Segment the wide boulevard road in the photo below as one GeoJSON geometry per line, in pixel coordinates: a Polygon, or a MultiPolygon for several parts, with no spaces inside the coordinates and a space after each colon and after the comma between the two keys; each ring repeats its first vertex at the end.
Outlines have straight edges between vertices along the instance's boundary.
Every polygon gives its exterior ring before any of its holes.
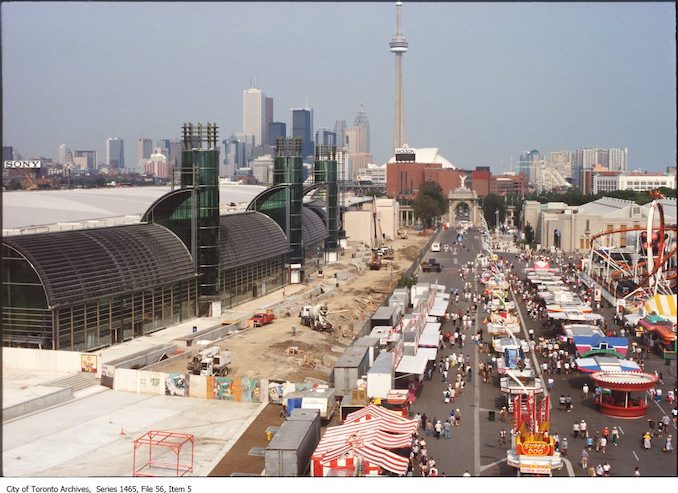
{"type": "MultiPolygon", "coordinates": [[[[478,378],[477,365],[494,355],[480,352],[470,338],[482,322],[484,315],[481,311],[474,320],[474,329],[466,331],[466,344],[453,350],[448,346],[437,355],[446,357],[453,352],[470,356],[473,367],[472,381],[466,384],[463,394],[449,404],[443,402],[443,390],[447,387],[436,367],[431,380],[426,380],[410,412],[426,413],[427,418],[445,420],[453,409],[460,409],[462,417],[460,428],[452,427],[451,439],[427,437],[422,430],[420,434],[425,437],[430,458],[435,460],[439,471],[448,477],[461,476],[466,470],[475,477],[517,476],[517,470],[506,464],[506,446],[497,444],[501,429],[510,430],[510,421],[502,422],[499,418],[499,410],[506,400],[499,388],[499,378],[495,371],[493,379],[487,383],[478,378]]],[[[621,433],[619,446],[608,445],[606,455],[592,450],[589,454],[589,464],[610,463],[612,476],[633,476],[635,468],[639,466],[641,476],[678,476],[676,454],[662,453],[664,438],[654,438],[651,450],[642,450],[641,437],[646,430],[648,417],[658,421],[671,411],[666,401],[651,404],[647,418],[628,420],[610,418],[600,413],[590,401],[583,401],[581,389],[586,380],[593,391],[594,385],[590,379],[576,372],[569,375],[551,375],[555,382],[551,395],[551,433],[568,438],[569,446],[563,470],[553,472],[556,477],[587,476],[579,463],[580,453],[585,446],[583,438],[572,438],[571,430],[575,420],[585,419],[591,433],[606,427],[618,426],[621,433]],[[558,410],[558,396],[571,394],[574,405],[571,413],[558,410]]],[[[482,289],[473,273],[465,280],[460,277],[460,267],[468,262],[473,262],[481,249],[480,233],[472,228],[455,250],[431,252],[425,258],[434,257],[442,264],[442,273],[418,273],[419,282],[437,282],[446,286],[448,291],[457,288],[461,293],[465,282],[471,282],[475,290],[482,289]]],[[[664,392],[676,385],[675,374],[669,376],[669,369],[659,357],[652,355],[646,360],[645,371],[660,371],[664,374],[661,386],[664,392]]],[[[533,329],[536,337],[550,338],[554,335],[529,318],[523,304],[519,303],[523,325],[523,339],[528,339],[527,330],[533,329]]],[[[453,248],[457,230],[453,228],[438,232],[438,241],[453,248]]],[[[456,312],[460,309],[465,313],[471,304],[461,298],[457,304],[452,297],[449,312],[456,312]]],[[[497,252],[503,257],[514,261],[514,272],[521,274],[523,267],[514,254],[497,252]]],[[[612,310],[603,308],[603,314],[612,327],[612,310]]],[[[441,327],[441,332],[455,332],[450,321],[441,327]]],[[[453,382],[457,372],[450,370],[447,382],[453,382]]],[[[671,424],[670,429],[676,446],[676,426],[671,424]]],[[[510,445],[510,436],[507,432],[507,440],[510,445]]],[[[541,354],[537,358],[541,362],[541,354]]]]}

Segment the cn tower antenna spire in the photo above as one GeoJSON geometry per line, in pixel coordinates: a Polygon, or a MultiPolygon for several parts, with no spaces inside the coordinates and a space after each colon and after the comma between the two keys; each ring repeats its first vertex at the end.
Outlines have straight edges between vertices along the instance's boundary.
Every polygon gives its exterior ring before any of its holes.
{"type": "Polygon", "coordinates": [[[402,75],[402,55],[408,50],[408,44],[406,38],[402,35],[401,24],[401,10],[402,2],[398,1],[396,4],[396,33],[393,37],[390,43],[390,51],[395,54],[395,109],[393,143],[393,151],[402,146],[405,142],[404,111],[404,103],[402,75]]]}

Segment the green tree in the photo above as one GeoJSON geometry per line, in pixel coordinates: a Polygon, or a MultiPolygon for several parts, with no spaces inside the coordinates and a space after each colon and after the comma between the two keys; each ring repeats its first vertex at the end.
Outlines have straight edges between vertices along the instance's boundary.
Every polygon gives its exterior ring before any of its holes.
{"type": "Polygon", "coordinates": [[[496,227],[497,223],[497,211],[499,211],[498,217],[499,221],[499,225],[503,223],[506,216],[506,201],[505,197],[491,194],[483,198],[482,203],[483,214],[489,229],[496,227]]]}
{"type": "Polygon", "coordinates": [[[432,227],[439,217],[447,212],[447,201],[443,194],[442,189],[439,184],[429,181],[422,184],[417,198],[412,201],[412,205],[414,216],[422,222],[428,228],[432,227]]]}
{"type": "Polygon", "coordinates": [[[525,243],[529,245],[530,245],[534,242],[535,236],[534,230],[530,223],[526,224],[524,229],[525,237],[525,243]]]}

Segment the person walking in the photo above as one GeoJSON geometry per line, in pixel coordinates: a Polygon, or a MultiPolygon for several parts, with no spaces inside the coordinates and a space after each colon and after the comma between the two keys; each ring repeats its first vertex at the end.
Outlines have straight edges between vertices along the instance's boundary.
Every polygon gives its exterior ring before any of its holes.
{"type": "Polygon", "coordinates": [[[428,420],[426,423],[425,432],[427,436],[431,436],[433,432],[433,424],[432,420],[428,420]]]}
{"type": "Polygon", "coordinates": [[[435,425],[434,430],[435,428],[435,435],[436,439],[440,439],[441,434],[443,430],[443,428],[442,424],[440,420],[438,420],[435,425]]]}
{"type": "Polygon", "coordinates": [[[580,422],[580,434],[582,438],[587,439],[588,437],[587,423],[586,422],[583,418],[580,422]]]}
{"type": "Polygon", "coordinates": [[[506,445],[506,430],[502,428],[500,431],[499,436],[499,440],[498,444],[501,446],[502,445],[506,445]]]}
{"type": "Polygon", "coordinates": [[[608,440],[607,439],[605,436],[601,436],[600,438],[599,445],[600,451],[604,454],[606,454],[606,448],[608,440]]]}
{"type": "Polygon", "coordinates": [[[574,425],[573,423],[573,427],[572,431],[574,439],[578,438],[580,431],[580,425],[579,421],[575,421],[574,425]]]}
{"type": "Polygon", "coordinates": [[[672,435],[668,434],[666,438],[666,442],[664,447],[663,450],[664,452],[670,454],[673,452],[672,435]]]}
{"type": "Polygon", "coordinates": [[[640,470],[639,466],[636,466],[634,472],[634,477],[640,477],[640,470]]]}
{"type": "Polygon", "coordinates": [[[563,437],[561,440],[560,447],[561,455],[564,457],[568,456],[567,455],[568,445],[568,441],[567,437],[563,437]]]}
{"type": "Polygon", "coordinates": [[[618,445],[619,437],[619,431],[617,427],[618,426],[613,426],[613,428],[611,432],[611,440],[613,444],[616,447],[618,445]]]}
{"type": "Polygon", "coordinates": [[[450,420],[446,420],[443,425],[444,434],[444,438],[446,439],[450,439],[451,433],[451,429],[452,427],[449,421],[450,420]]]}
{"type": "Polygon", "coordinates": [[[580,455],[580,463],[583,469],[587,471],[588,465],[588,463],[589,455],[586,449],[583,449],[580,455]]]}
{"type": "Polygon", "coordinates": [[[648,431],[643,436],[643,446],[644,450],[649,450],[651,447],[652,434],[648,431]]]}
{"type": "Polygon", "coordinates": [[[583,396],[584,400],[587,400],[588,398],[589,391],[589,387],[587,383],[586,382],[583,386],[582,390],[583,392],[583,396]]]}

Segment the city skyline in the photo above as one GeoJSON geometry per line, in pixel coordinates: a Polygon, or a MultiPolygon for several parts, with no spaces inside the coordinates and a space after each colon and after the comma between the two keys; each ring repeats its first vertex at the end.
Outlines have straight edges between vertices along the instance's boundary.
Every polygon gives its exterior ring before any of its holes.
{"type": "MultiPolygon", "coordinates": [[[[273,120],[287,123],[288,134],[292,134],[291,109],[307,105],[313,109],[314,128],[333,128],[337,120],[351,121],[362,103],[369,117],[372,153],[378,165],[392,156],[394,102],[393,57],[387,46],[393,35],[394,3],[225,3],[221,4],[155,3],[125,4],[87,3],[16,3],[2,4],[3,94],[3,145],[12,146],[26,157],[56,157],[60,143],[72,149],[92,149],[104,156],[106,138],[117,136],[127,142],[125,163],[136,163],[135,145],[139,138],[175,139],[183,121],[216,122],[220,141],[243,129],[242,95],[253,77],[261,91],[274,100],[273,120]],[[108,31],[121,34],[116,38],[99,35],[108,31]]],[[[538,149],[544,153],[561,149],[626,147],[629,151],[629,168],[662,171],[676,163],[675,11],[671,3],[515,4],[404,3],[402,7],[402,28],[410,45],[404,60],[407,142],[410,147],[435,147],[457,167],[491,166],[495,172],[509,171],[524,149],[538,149]]]]}

